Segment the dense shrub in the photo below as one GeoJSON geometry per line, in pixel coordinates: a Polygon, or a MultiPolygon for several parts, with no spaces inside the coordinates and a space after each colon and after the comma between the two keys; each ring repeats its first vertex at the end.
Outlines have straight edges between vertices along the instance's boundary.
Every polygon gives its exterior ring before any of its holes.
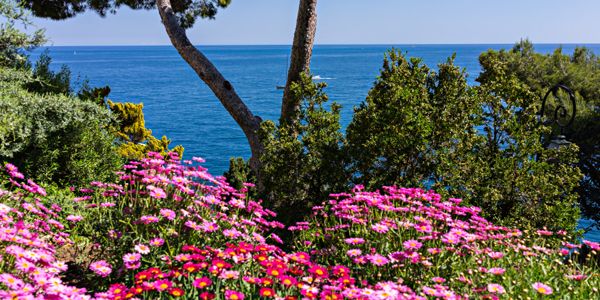
{"type": "Polygon", "coordinates": [[[29,71],[2,67],[0,71],[0,160],[11,160],[30,177],[42,182],[64,185],[73,184],[81,185],[94,180],[107,180],[113,176],[120,163],[120,159],[113,148],[114,138],[108,133],[106,125],[112,122],[108,111],[94,104],[84,102],[70,96],[59,94],[40,94],[28,91],[23,86],[35,80],[29,71]]]}
{"type": "Polygon", "coordinates": [[[33,25],[26,10],[20,5],[20,1],[10,0],[0,0],[0,19],[2,19],[0,26],[0,66],[18,67],[28,65],[28,60],[26,52],[47,42],[44,35],[44,30],[38,29],[30,34],[19,29],[25,27],[31,28],[33,25]]]}
{"type": "MultiPolygon", "coordinates": [[[[526,84],[537,97],[542,97],[548,89],[556,84],[564,84],[574,90],[577,101],[577,113],[573,126],[566,129],[564,133],[569,141],[574,142],[580,148],[578,165],[584,175],[579,192],[582,212],[585,217],[600,220],[600,157],[600,59],[587,48],[577,47],[571,55],[564,54],[561,48],[556,49],[553,53],[545,55],[535,52],[532,43],[526,40],[518,43],[510,51],[489,51],[481,55],[480,59],[482,68],[482,72],[478,80],[483,83],[488,82],[498,68],[526,84]]],[[[556,127],[552,135],[558,134],[556,127]]],[[[570,105],[566,106],[571,110],[570,105]]]]}
{"type": "Polygon", "coordinates": [[[541,125],[536,115],[539,110],[540,98],[514,76],[506,72],[501,62],[492,56],[484,57],[481,62],[487,71],[486,78],[480,86],[472,87],[467,86],[464,72],[452,64],[452,60],[440,65],[438,72],[432,71],[415,59],[408,60],[401,54],[391,51],[385,59],[381,74],[368,96],[366,102],[356,109],[354,117],[347,130],[348,150],[352,159],[351,169],[355,177],[355,183],[365,185],[371,189],[389,185],[406,185],[432,187],[442,194],[462,198],[469,203],[483,208],[485,215],[496,222],[536,228],[546,226],[556,229],[574,230],[578,217],[576,188],[581,177],[577,164],[577,149],[576,145],[558,150],[546,149],[542,142],[549,129],[541,125]]]}
{"type": "Polygon", "coordinates": [[[348,185],[348,177],[345,168],[344,139],[339,121],[341,107],[334,102],[328,110],[325,106],[328,98],[324,91],[325,83],[314,83],[308,75],[302,75],[300,81],[292,85],[291,90],[292,95],[301,106],[297,122],[292,124],[282,124],[276,125],[271,121],[263,122],[261,126],[261,140],[264,146],[264,152],[260,158],[261,162],[260,178],[264,189],[259,196],[264,200],[267,207],[280,211],[286,211],[281,216],[283,221],[288,222],[300,220],[308,213],[310,207],[324,199],[332,192],[346,189],[348,185]]]}

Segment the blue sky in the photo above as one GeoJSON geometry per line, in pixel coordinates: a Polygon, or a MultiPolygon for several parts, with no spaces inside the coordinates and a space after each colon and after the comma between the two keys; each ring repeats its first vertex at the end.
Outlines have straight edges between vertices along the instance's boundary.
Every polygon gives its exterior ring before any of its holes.
{"type": "MultiPolygon", "coordinates": [[[[316,44],[399,44],[456,43],[513,43],[522,38],[529,38],[535,43],[600,43],[600,1],[594,0],[402,0],[319,0],[316,44]]],[[[188,34],[193,43],[201,45],[258,44],[291,44],[294,29],[298,0],[233,0],[231,6],[218,14],[216,20],[199,20],[188,34]]],[[[65,21],[35,19],[36,24],[47,29],[47,34],[53,45],[165,45],[169,42],[156,10],[144,11],[135,11],[123,8],[113,15],[103,18],[94,13],[90,12],[65,21]]]]}

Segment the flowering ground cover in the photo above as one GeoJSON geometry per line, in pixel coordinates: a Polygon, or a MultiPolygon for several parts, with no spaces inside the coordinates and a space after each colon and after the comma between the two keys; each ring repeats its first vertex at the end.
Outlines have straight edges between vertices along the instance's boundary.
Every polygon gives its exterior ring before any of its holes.
{"type": "Polygon", "coordinates": [[[271,219],[276,215],[246,194],[250,184],[240,191],[231,188],[222,177],[214,177],[196,163],[202,160],[180,162],[176,156],[166,157],[153,153],[148,158],[125,165],[118,183],[93,182],[87,187],[73,189],[73,197],[58,201],[31,180],[26,180],[13,165],[6,164],[1,172],[0,201],[0,248],[3,254],[0,263],[0,297],[4,299],[166,299],[177,298],[200,299],[374,299],[553,298],[594,299],[600,296],[597,289],[600,284],[597,261],[599,245],[590,241],[578,244],[564,231],[543,229],[533,232],[497,226],[480,217],[478,208],[462,205],[460,199],[443,199],[437,194],[421,190],[390,187],[381,192],[367,192],[357,187],[350,193],[334,194],[305,221],[289,228],[295,237],[288,246],[273,232],[284,225],[271,219]]]}

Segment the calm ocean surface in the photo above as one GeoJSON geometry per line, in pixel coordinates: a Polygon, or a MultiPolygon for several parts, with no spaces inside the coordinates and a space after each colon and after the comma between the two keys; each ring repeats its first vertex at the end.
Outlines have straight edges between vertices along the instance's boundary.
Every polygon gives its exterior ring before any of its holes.
{"type": "MultiPolygon", "coordinates": [[[[182,144],[185,148],[184,157],[200,156],[207,160],[206,165],[213,174],[222,174],[228,167],[229,158],[239,156],[249,158],[250,151],[243,133],[212,93],[171,46],[82,46],[78,47],[50,47],[49,52],[53,60],[53,68],[59,68],[64,64],[69,66],[75,78],[87,79],[92,86],[110,85],[111,90],[110,99],[114,101],[144,103],[146,126],[152,130],[155,136],[168,135],[173,145],[182,144]]],[[[393,47],[407,53],[408,56],[419,57],[432,68],[456,52],[455,64],[467,70],[469,83],[473,84],[480,70],[478,59],[479,54],[489,49],[511,49],[511,44],[499,45],[318,45],[314,48],[311,69],[313,74],[328,84],[326,91],[331,99],[342,105],[342,125],[346,126],[351,119],[353,107],[363,101],[377,76],[385,51],[393,47]]],[[[201,46],[202,50],[233,85],[237,92],[254,113],[265,119],[278,119],[282,91],[275,88],[285,83],[290,46],[201,46]]],[[[560,45],[544,44],[535,46],[536,52],[549,53],[560,45]]],[[[586,237],[600,242],[600,232],[591,232],[586,237]]],[[[563,45],[563,52],[571,54],[576,45],[563,45]]],[[[600,44],[585,45],[600,55],[600,44]]],[[[31,57],[35,60],[43,49],[38,49],[31,57]]]]}

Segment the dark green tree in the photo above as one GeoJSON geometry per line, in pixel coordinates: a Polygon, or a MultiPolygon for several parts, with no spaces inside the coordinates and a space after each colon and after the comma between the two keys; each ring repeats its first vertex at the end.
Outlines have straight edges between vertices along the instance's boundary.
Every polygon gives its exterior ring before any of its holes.
{"type": "Polygon", "coordinates": [[[325,83],[313,83],[309,75],[302,75],[300,81],[291,85],[291,94],[295,101],[302,104],[294,117],[297,122],[276,125],[273,121],[265,121],[261,127],[261,140],[265,147],[261,160],[261,173],[266,189],[260,196],[266,201],[267,206],[275,209],[281,212],[281,220],[287,223],[299,220],[310,212],[310,207],[326,199],[330,193],[347,190],[349,178],[345,169],[344,138],[341,132],[340,119],[340,106],[334,102],[329,109],[324,108],[328,98],[324,91],[325,83]]]}
{"type": "MultiPolygon", "coordinates": [[[[565,129],[564,133],[569,141],[574,143],[580,148],[578,165],[584,175],[578,190],[580,196],[581,210],[585,217],[600,221],[600,166],[600,58],[584,47],[577,47],[571,55],[564,54],[560,47],[550,54],[536,53],[531,42],[527,40],[522,40],[509,51],[492,51],[482,54],[482,59],[489,61],[488,57],[494,57],[495,63],[491,65],[483,63],[480,81],[486,82],[495,71],[495,65],[502,65],[506,73],[516,77],[519,81],[525,83],[539,99],[544,96],[548,89],[557,84],[563,84],[574,90],[577,101],[577,111],[575,121],[572,126],[565,129]]],[[[556,127],[544,137],[546,141],[558,134],[556,127]]]]}
{"type": "Polygon", "coordinates": [[[12,0],[0,0],[0,20],[2,20],[2,24],[0,24],[0,66],[10,66],[15,67],[27,65],[27,58],[26,51],[30,50],[44,44],[46,40],[44,34],[44,30],[38,29],[31,33],[24,32],[18,28],[19,26],[27,29],[34,26],[30,20],[28,12],[22,8],[18,1],[12,0]]]}
{"type": "Polygon", "coordinates": [[[488,71],[480,80],[481,86],[467,87],[465,73],[452,64],[452,60],[440,65],[437,72],[432,71],[415,59],[407,60],[402,54],[391,51],[386,58],[379,77],[364,103],[356,109],[354,117],[347,131],[348,152],[351,156],[351,167],[355,183],[377,188],[386,185],[419,186],[431,187],[443,194],[461,198],[483,209],[484,215],[500,223],[535,228],[546,227],[574,230],[579,215],[576,190],[581,174],[577,166],[577,146],[553,151],[544,147],[542,137],[550,131],[539,123],[537,115],[540,98],[515,76],[507,72],[506,66],[494,56],[482,56],[481,66],[488,71]]]}

